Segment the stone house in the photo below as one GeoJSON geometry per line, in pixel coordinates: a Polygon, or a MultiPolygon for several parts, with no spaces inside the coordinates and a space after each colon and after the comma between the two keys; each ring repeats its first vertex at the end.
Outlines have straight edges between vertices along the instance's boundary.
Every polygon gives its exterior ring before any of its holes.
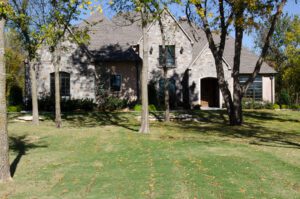
{"type": "MultiPolygon", "coordinates": [[[[61,89],[62,97],[80,99],[85,98],[96,99],[98,88],[104,89],[112,95],[132,101],[138,100],[140,95],[140,85],[139,80],[142,63],[142,31],[138,14],[133,13],[115,15],[111,20],[100,14],[95,14],[80,24],[79,28],[89,27],[90,42],[85,48],[70,42],[62,43],[67,49],[63,51],[61,63],[61,89]]],[[[169,87],[172,107],[183,107],[187,108],[196,106],[209,107],[221,107],[223,102],[222,96],[218,86],[214,60],[204,33],[200,28],[190,26],[184,17],[177,20],[167,9],[163,16],[164,29],[166,33],[166,40],[169,87]]],[[[158,22],[154,21],[148,28],[149,40],[149,97],[150,103],[159,103],[163,93],[162,71],[160,62],[162,39],[158,22]]],[[[248,89],[246,97],[261,101],[274,102],[274,80],[275,71],[271,67],[264,63],[258,76],[252,86],[248,89]]],[[[47,49],[40,49],[40,62],[37,67],[38,94],[40,98],[49,95],[54,92],[54,68],[51,62],[51,55],[47,49]]],[[[231,89],[233,89],[232,71],[234,51],[234,38],[228,37],[226,44],[224,56],[224,68],[226,79],[231,89]]],[[[252,72],[258,57],[247,49],[243,48],[241,60],[241,82],[252,72]]]]}

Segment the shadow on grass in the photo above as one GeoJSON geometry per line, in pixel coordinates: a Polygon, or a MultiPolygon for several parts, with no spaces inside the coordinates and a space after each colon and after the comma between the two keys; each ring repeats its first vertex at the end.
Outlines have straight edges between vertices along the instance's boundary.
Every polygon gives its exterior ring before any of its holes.
{"type": "Polygon", "coordinates": [[[211,125],[210,124],[203,126],[192,124],[180,123],[179,128],[181,128],[183,132],[195,132],[199,133],[203,135],[214,135],[220,137],[235,138],[244,139],[250,143],[248,144],[259,145],[290,148],[295,148],[300,149],[300,135],[298,134],[287,133],[279,131],[272,130],[259,126],[247,125],[239,127],[235,127],[223,125],[215,125],[217,124],[211,125]]]}
{"type": "MultiPolygon", "coordinates": [[[[285,113],[266,111],[244,111],[245,124],[241,126],[228,126],[228,117],[225,110],[216,110],[214,111],[182,111],[174,113],[175,116],[186,114],[193,121],[182,121],[180,118],[173,123],[165,125],[166,131],[172,132],[178,130],[183,134],[186,132],[191,132],[203,135],[210,135],[220,137],[236,139],[242,139],[252,145],[260,145],[274,147],[295,148],[300,150],[300,130],[297,130],[297,127],[291,129],[294,132],[285,132],[284,125],[282,128],[273,128],[265,127],[264,124],[269,124],[266,126],[274,125],[274,127],[280,123],[287,123],[288,126],[298,124],[300,121],[295,115],[288,115],[291,113],[285,113]]],[[[158,120],[163,117],[163,113],[155,113],[154,115],[158,120]]],[[[170,133],[169,136],[164,136],[163,139],[168,139],[170,136],[170,140],[174,138],[170,133]]],[[[157,127],[163,124],[157,123],[157,127]]]]}
{"type": "Polygon", "coordinates": [[[262,125],[265,123],[274,123],[275,127],[277,122],[290,122],[286,125],[293,125],[293,123],[298,123],[300,120],[293,118],[284,118],[276,113],[259,111],[244,112],[244,116],[245,120],[244,125],[240,126],[229,126],[227,123],[227,117],[225,111],[217,111],[209,112],[205,111],[203,112],[198,112],[193,114],[199,117],[199,121],[205,122],[205,125],[200,125],[194,122],[176,122],[179,124],[178,127],[187,132],[191,131],[196,132],[201,134],[214,135],[219,137],[236,138],[244,139],[249,142],[249,144],[257,145],[261,145],[274,147],[278,147],[293,148],[300,149],[300,130],[298,133],[296,128],[294,132],[284,132],[284,129],[269,128],[262,125]]]}
{"type": "MultiPolygon", "coordinates": [[[[178,117],[179,119],[166,125],[166,128],[170,128],[169,132],[180,130],[182,132],[192,132],[204,135],[214,135],[219,137],[236,138],[242,138],[249,142],[249,144],[291,148],[295,148],[300,149],[300,133],[290,133],[284,132],[284,129],[267,128],[262,125],[265,123],[275,124],[279,122],[289,122],[288,126],[300,122],[300,119],[298,119],[293,116],[286,116],[274,111],[245,111],[244,114],[245,122],[243,126],[237,126],[233,127],[228,125],[228,118],[225,110],[217,110],[213,111],[183,111],[173,112],[174,116],[187,115],[198,122],[184,121],[178,117]]],[[[63,120],[69,127],[93,127],[110,125],[114,126],[118,126],[134,132],[138,131],[139,125],[140,125],[136,118],[140,115],[138,113],[105,112],[107,113],[73,113],[63,114],[63,120]]],[[[150,114],[159,121],[151,125],[156,126],[165,125],[162,123],[164,114],[163,112],[151,112],[150,114]]],[[[48,119],[54,120],[53,115],[50,115],[48,119]]]]}
{"type": "Polygon", "coordinates": [[[47,145],[37,144],[32,141],[26,136],[18,136],[16,137],[9,137],[9,141],[10,149],[11,150],[16,153],[17,153],[17,155],[11,164],[10,167],[11,176],[13,177],[17,169],[17,167],[22,157],[27,154],[28,151],[32,149],[39,148],[43,148],[47,147],[47,145]]]}
{"type": "MultiPolygon", "coordinates": [[[[114,126],[118,126],[126,129],[132,131],[138,131],[139,126],[135,118],[134,118],[132,113],[108,112],[93,112],[91,113],[73,113],[63,114],[62,118],[67,125],[71,127],[88,127],[107,126],[111,125],[114,126]]],[[[54,117],[50,119],[54,120],[54,117]]]]}

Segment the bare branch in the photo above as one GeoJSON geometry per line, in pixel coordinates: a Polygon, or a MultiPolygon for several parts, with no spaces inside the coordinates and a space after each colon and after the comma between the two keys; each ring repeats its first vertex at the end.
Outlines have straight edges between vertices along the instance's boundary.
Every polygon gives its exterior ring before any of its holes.
{"type": "Polygon", "coordinates": [[[256,64],[255,68],[253,72],[246,82],[242,85],[242,89],[244,93],[245,92],[254,80],[260,71],[262,65],[264,60],[267,55],[270,43],[273,33],[274,33],[276,24],[278,20],[282,13],[284,5],[286,4],[287,0],[282,0],[277,7],[277,10],[275,14],[274,14],[272,18],[271,26],[267,35],[264,46],[263,46],[261,54],[256,64]]]}

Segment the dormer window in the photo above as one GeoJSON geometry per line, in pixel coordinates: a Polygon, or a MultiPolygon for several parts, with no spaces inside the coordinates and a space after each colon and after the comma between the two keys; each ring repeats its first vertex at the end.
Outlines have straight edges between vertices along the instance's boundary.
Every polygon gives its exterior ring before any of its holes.
{"type": "Polygon", "coordinates": [[[160,66],[164,66],[165,65],[167,67],[175,67],[176,62],[175,51],[175,45],[167,45],[165,46],[166,54],[166,58],[164,61],[163,56],[163,49],[161,45],[159,47],[159,64],[160,66]],[[164,63],[165,62],[167,63],[164,63]]]}

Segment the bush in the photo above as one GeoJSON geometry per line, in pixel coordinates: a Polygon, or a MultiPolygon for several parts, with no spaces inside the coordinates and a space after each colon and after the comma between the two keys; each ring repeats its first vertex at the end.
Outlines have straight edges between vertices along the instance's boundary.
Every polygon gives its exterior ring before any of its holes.
{"type": "Polygon", "coordinates": [[[125,108],[127,105],[127,100],[118,98],[119,97],[111,96],[110,96],[103,100],[103,102],[99,105],[99,109],[103,111],[110,111],[119,110],[125,108]]]}
{"type": "Polygon", "coordinates": [[[286,90],[282,90],[279,95],[278,104],[283,105],[290,105],[291,100],[289,95],[287,91],[286,90]]]}
{"type": "Polygon", "coordinates": [[[289,106],[285,104],[282,104],[281,107],[281,109],[289,109],[289,106]]]}
{"type": "Polygon", "coordinates": [[[257,101],[250,99],[243,99],[242,104],[243,109],[273,109],[273,104],[269,102],[265,101],[257,101]]]}
{"type": "MultiPolygon", "coordinates": [[[[66,112],[70,112],[78,110],[87,111],[93,111],[96,106],[96,105],[92,99],[62,99],[61,102],[61,111],[66,112]]],[[[55,111],[55,99],[54,97],[46,96],[38,100],[39,108],[39,110],[44,111],[52,112],[55,111]]],[[[29,109],[32,107],[28,107],[29,109]]],[[[31,103],[28,104],[31,105],[31,103]]]]}
{"type": "Polygon", "coordinates": [[[10,89],[9,93],[8,100],[9,105],[14,106],[20,105],[23,104],[23,97],[22,92],[23,94],[22,88],[16,85],[13,85],[10,89]]]}
{"type": "Polygon", "coordinates": [[[151,104],[149,106],[149,111],[157,111],[157,109],[155,105],[151,104]]]}
{"type": "Polygon", "coordinates": [[[280,109],[280,106],[278,104],[274,104],[273,107],[273,109],[280,109]]]}
{"type": "Polygon", "coordinates": [[[133,109],[135,110],[133,111],[140,112],[142,109],[142,105],[138,104],[136,104],[133,109]]]}
{"type": "Polygon", "coordinates": [[[16,105],[18,106],[8,106],[7,111],[10,112],[18,112],[22,111],[22,106],[20,105],[16,105]]]}
{"type": "Polygon", "coordinates": [[[62,111],[64,111],[69,112],[78,110],[85,111],[93,111],[96,105],[92,99],[63,99],[61,102],[61,107],[62,111]]]}
{"type": "Polygon", "coordinates": [[[300,110],[300,105],[294,104],[291,106],[291,109],[296,110],[300,110]]]}
{"type": "Polygon", "coordinates": [[[273,103],[269,102],[265,102],[264,104],[264,108],[267,109],[274,109],[273,106],[274,106],[273,103]]]}
{"type": "MultiPolygon", "coordinates": [[[[142,112],[142,105],[140,104],[138,104],[134,106],[134,111],[140,112],[141,110],[142,112]]],[[[152,111],[157,111],[157,107],[156,109],[155,105],[151,104],[148,106],[150,112],[151,111],[154,112],[152,111]]]]}

